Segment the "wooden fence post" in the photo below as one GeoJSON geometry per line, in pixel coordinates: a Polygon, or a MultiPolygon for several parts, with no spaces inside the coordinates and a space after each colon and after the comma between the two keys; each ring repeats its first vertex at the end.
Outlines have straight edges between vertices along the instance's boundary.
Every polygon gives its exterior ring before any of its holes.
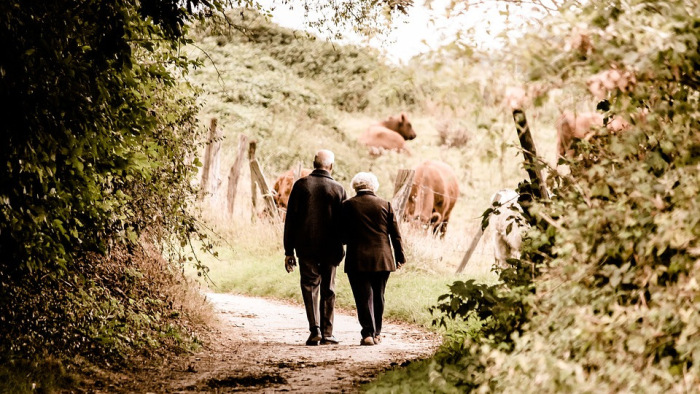
{"type": "Polygon", "coordinates": [[[483,231],[481,222],[478,227],[477,233],[472,240],[469,247],[455,273],[461,273],[466,266],[472,255],[479,241],[483,235],[483,231]]]}
{"type": "MultiPolygon", "coordinates": [[[[256,215],[257,209],[257,188],[256,183],[254,180],[252,172],[251,173],[251,194],[253,213],[253,218],[254,220],[256,215]]],[[[255,155],[257,140],[252,140],[249,144],[248,156],[249,160],[249,165],[253,168],[251,163],[255,160],[255,155]]]]}
{"type": "Polygon", "coordinates": [[[301,177],[302,169],[303,171],[302,163],[300,162],[298,163],[293,175],[293,180],[292,184],[301,177]]]}
{"type": "Polygon", "coordinates": [[[523,150],[525,164],[525,168],[529,175],[530,181],[533,186],[532,191],[535,199],[548,198],[548,194],[542,174],[537,162],[537,154],[533,138],[530,132],[524,111],[521,109],[513,109],[513,117],[515,122],[519,140],[523,150]]]}
{"type": "Polygon", "coordinates": [[[397,175],[394,187],[394,196],[391,203],[394,205],[394,210],[399,220],[403,217],[406,205],[410,194],[415,172],[414,170],[406,169],[400,169],[397,175]]]}
{"type": "Polygon", "coordinates": [[[227,206],[229,217],[233,217],[235,199],[237,192],[237,186],[243,161],[246,146],[248,142],[248,139],[246,135],[241,134],[239,137],[236,159],[230,170],[228,178],[227,206]]]}
{"type": "MultiPolygon", "coordinates": [[[[523,150],[525,168],[530,179],[530,182],[533,186],[532,191],[534,199],[548,198],[548,194],[544,180],[540,169],[538,168],[536,148],[523,109],[515,108],[512,113],[515,122],[519,140],[523,150]]],[[[477,245],[483,234],[484,230],[480,223],[477,233],[475,235],[456,272],[461,273],[466,266],[477,245]]]]}
{"type": "Polygon", "coordinates": [[[205,150],[199,194],[200,199],[209,194],[214,194],[218,188],[219,156],[221,145],[220,135],[217,129],[218,120],[216,118],[212,118],[210,123],[209,136],[205,150]]]}
{"type": "Polygon", "coordinates": [[[251,185],[253,208],[253,218],[257,212],[257,203],[256,201],[257,187],[259,187],[265,204],[274,219],[279,219],[277,207],[270,188],[255,157],[256,141],[251,141],[249,148],[249,160],[251,176],[251,185]]]}

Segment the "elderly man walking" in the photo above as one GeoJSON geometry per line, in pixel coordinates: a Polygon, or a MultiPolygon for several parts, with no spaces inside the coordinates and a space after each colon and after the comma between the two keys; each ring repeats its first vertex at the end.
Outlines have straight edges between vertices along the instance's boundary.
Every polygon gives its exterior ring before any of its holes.
{"type": "Polygon", "coordinates": [[[328,150],[319,150],[314,159],[314,169],[312,173],[296,181],[290,194],[284,229],[285,266],[288,273],[296,267],[295,251],[299,261],[299,268],[301,279],[301,289],[306,311],[310,333],[305,345],[332,344],[339,343],[333,335],[334,306],[335,302],[335,279],[336,269],[345,255],[341,235],[341,221],[342,203],[347,197],[344,188],[331,177],[334,161],[334,153],[328,150]]]}

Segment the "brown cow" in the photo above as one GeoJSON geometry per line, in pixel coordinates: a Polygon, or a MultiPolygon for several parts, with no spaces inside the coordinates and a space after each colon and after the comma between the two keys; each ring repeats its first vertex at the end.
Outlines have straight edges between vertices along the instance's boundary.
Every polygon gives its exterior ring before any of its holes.
{"type": "Polygon", "coordinates": [[[416,134],[412,126],[405,113],[402,112],[399,116],[391,116],[387,119],[379,123],[371,125],[359,138],[359,142],[369,147],[371,155],[379,155],[386,150],[394,150],[398,152],[407,151],[405,145],[405,141],[414,139],[416,134]]]}
{"type": "Polygon", "coordinates": [[[406,217],[432,229],[433,233],[444,237],[451,212],[459,195],[459,188],[455,174],[451,167],[444,162],[433,160],[428,160],[416,167],[412,187],[406,207],[406,217]]]}
{"type": "Polygon", "coordinates": [[[297,178],[296,170],[291,169],[280,175],[275,182],[273,188],[274,192],[273,197],[281,217],[284,221],[285,218],[288,201],[294,183],[298,177],[305,177],[311,173],[310,169],[303,168],[297,178]]]}
{"type": "MultiPolygon", "coordinates": [[[[556,123],[557,135],[557,151],[558,157],[572,156],[575,153],[571,146],[574,139],[590,140],[600,128],[604,127],[604,116],[600,113],[594,112],[574,113],[566,111],[558,118],[556,123]]],[[[611,132],[614,133],[628,129],[630,125],[626,120],[620,117],[614,117],[610,119],[605,127],[611,132]]]]}

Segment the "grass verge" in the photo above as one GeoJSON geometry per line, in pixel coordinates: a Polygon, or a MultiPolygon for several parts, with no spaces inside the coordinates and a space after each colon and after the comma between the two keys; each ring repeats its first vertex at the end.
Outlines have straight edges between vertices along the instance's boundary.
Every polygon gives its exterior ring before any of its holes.
{"type": "MultiPolygon", "coordinates": [[[[198,258],[209,268],[208,281],[201,279],[213,292],[227,292],[294,301],[302,304],[298,269],[290,274],[284,270],[281,226],[272,224],[263,219],[245,225],[219,224],[216,231],[222,239],[216,250],[218,256],[198,253],[198,258]]],[[[495,275],[490,272],[490,265],[477,262],[464,274],[454,274],[454,264],[447,264],[432,254],[451,255],[452,260],[459,261],[461,250],[453,239],[439,240],[416,231],[404,231],[404,240],[409,262],[399,271],[392,273],[387,284],[385,318],[415,324],[430,328],[433,319],[428,307],[435,305],[439,296],[448,292],[448,286],[457,280],[476,279],[480,281],[490,282],[495,280],[495,275]]],[[[355,310],[354,300],[342,262],[336,274],[336,306],[348,310],[355,310]]],[[[189,274],[195,277],[195,270],[189,269],[189,274]]]]}

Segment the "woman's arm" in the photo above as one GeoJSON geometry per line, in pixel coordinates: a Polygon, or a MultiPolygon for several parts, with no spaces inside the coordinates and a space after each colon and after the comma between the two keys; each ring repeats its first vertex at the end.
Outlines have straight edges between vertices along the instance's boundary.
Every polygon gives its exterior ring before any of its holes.
{"type": "Polygon", "coordinates": [[[396,216],[390,203],[387,203],[388,209],[388,231],[389,235],[394,251],[394,255],[397,266],[397,268],[405,263],[405,258],[402,245],[402,239],[396,216]]]}

